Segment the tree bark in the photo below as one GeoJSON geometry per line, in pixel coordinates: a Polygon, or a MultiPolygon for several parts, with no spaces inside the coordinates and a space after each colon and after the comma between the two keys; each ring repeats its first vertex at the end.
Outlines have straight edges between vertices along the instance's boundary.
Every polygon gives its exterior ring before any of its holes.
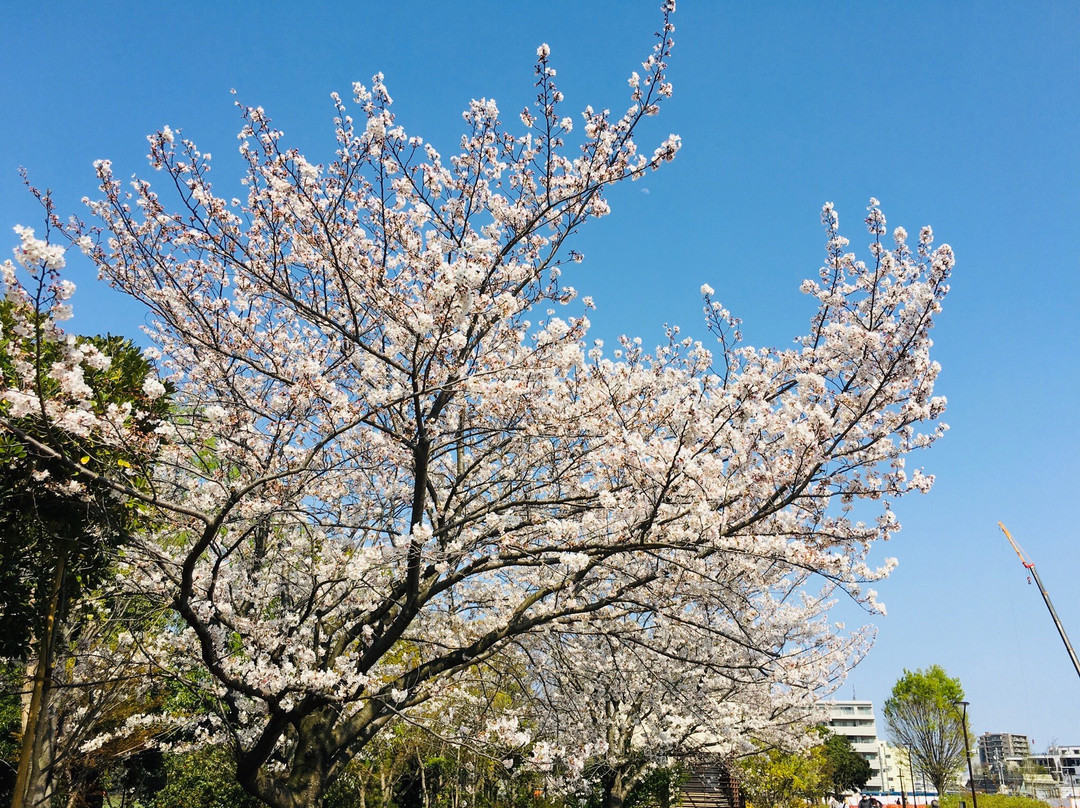
{"type": "Polygon", "coordinates": [[[602,779],[603,790],[602,808],[623,808],[629,789],[623,775],[622,770],[615,770],[602,779]]]}
{"type": "Polygon", "coordinates": [[[327,750],[321,738],[311,731],[310,725],[320,720],[318,715],[308,715],[297,731],[297,747],[293,755],[293,762],[287,780],[280,782],[265,775],[261,768],[261,760],[257,757],[247,758],[241,757],[237,762],[237,780],[245,791],[273,808],[305,808],[321,805],[328,782],[327,773],[330,767],[327,750]]]}
{"type": "Polygon", "coordinates": [[[430,808],[430,803],[424,759],[419,749],[417,752],[417,761],[419,769],[419,774],[423,808],[430,808]]]}
{"type": "Polygon", "coordinates": [[[33,678],[31,696],[20,743],[20,752],[11,808],[40,808],[47,805],[52,791],[52,772],[51,759],[54,746],[52,735],[51,704],[54,664],[55,638],[69,548],[61,544],[53,577],[44,623],[38,643],[38,659],[33,678]]]}

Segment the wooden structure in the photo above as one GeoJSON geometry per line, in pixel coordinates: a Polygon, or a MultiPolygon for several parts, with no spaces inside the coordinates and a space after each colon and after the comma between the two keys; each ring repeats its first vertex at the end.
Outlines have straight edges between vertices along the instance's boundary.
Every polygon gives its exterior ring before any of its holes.
{"type": "Polygon", "coordinates": [[[745,808],[745,801],[740,792],[738,781],[732,774],[728,765],[721,759],[713,758],[696,762],[689,767],[689,775],[682,788],[681,808],[745,808]]]}

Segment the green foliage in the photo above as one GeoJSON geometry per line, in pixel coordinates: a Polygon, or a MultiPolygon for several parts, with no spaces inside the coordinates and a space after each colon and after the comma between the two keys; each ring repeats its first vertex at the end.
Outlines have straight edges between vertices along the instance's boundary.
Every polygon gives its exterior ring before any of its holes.
{"type": "Polygon", "coordinates": [[[944,793],[947,784],[965,765],[963,713],[957,703],[963,700],[964,693],[959,679],[951,677],[937,664],[923,670],[905,671],[893,687],[890,697],[885,701],[883,712],[892,740],[896,745],[910,749],[915,767],[925,775],[939,793],[944,793]]]}
{"type": "Polygon", "coordinates": [[[832,792],[838,794],[863,788],[871,775],[870,763],[854,750],[849,739],[845,735],[829,734],[821,746],[826,759],[826,779],[832,792]]]}
{"type": "Polygon", "coordinates": [[[741,791],[745,794],[749,808],[805,808],[807,801],[819,800],[829,788],[828,773],[828,762],[822,745],[818,745],[804,752],[789,752],[774,748],[767,749],[741,760],[738,765],[741,791]]]}
{"type": "Polygon", "coordinates": [[[821,743],[803,752],[792,752],[771,748],[743,760],[739,763],[740,785],[750,808],[804,808],[807,801],[818,801],[830,792],[838,794],[862,788],[870,778],[871,772],[869,763],[855,751],[847,737],[831,733],[823,727],[815,729],[822,739],[821,743]]]}
{"type": "Polygon", "coordinates": [[[181,754],[166,755],[164,759],[165,783],[156,793],[146,795],[145,808],[259,808],[260,803],[245,792],[236,781],[235,766],[227,750],[220,746],[207,746],[197,750],[181,754]]]}
{"type": "MultiPolygon", "coordinates": [[[[119,499],[103,484],[95,482],[87,472],[124,480],[125,484],[139,486],[144,450],[130,443],[119,449],[92,438],[79,439],[57,433],[39,414],[10,419],[12,426],[29,437],[62,450],[63,459],[39,451],[12,430],[0,430],[0,657],[28,659],[32,638],[40,636],[52,582],[58,574],[63,578],[56,616],[62,623],[71,604],[98,585],[109,567],[112,552],[144,518],[134,502],[119,499]],[[74,494],[69,486],[78,485],[81,490],[74,494]]],[[[148,433],[167,412],[168,397],[150,398],[143,390],[144,381],[154,368],[131,341],[115,336],[73,338],[75,347],[87,347],[110,358],[108,367],[83,367],[84,381],[89,388],[91,409],[100,416],[111,408],[131,406],[131,424],[148,433]]],[[[48,371],[72,347],[45,338],[39,333],[21,337],[10,300],[0,303],[0,382],[5,387],[21,387],[27,364],[31,365],[39,398],[66,403],[69,397],[48,371]]],[[[11,405],[0,405],[0,414],[7,415],[11,405]]]]}
{"type": "Polygon", "coordinates": [[[904,702],[919,702],[929,704],[940,709],[952,709],[955,703],[963,700],[964,692],[958,678],[950,677],[940,665],[933,665],[924,670],[909,671],[905,669],[902,677],[896,682],[886,703],[886,714],[891,704],[897,707],[904,702]]]}
{"type": "MultiPolygon", "coordinates": [[[[653,768],[631,787],[622,804],[624,808],[666,808],[677,804],[682,784],[686,781],[688,773],[684,767],[678,764],[670,767],[653,768]]],[[[591,790],[583,796],[581,803],[582,808],[600,808],[604,807],[603,778],[597,777],[591,790]]],[[[563,804],[556,801],[555,805],[563,804]]]]}
{"type": "Polygon", "coordinates": [[[677,802],[680,790],[687,777],[687,773],[683,767],[679,766],[654,769],[632,788],[624,804],[624,808],[664,808],[677,802]]]}
{"type": "MultiPolygon", "coordinates": [[[[1051,808],[1046,802],[1031,797],[1000,794],[978,794],[979,808],[1051,808]]],[[[940,808],[959,808],[959,804],[962,799],[967,807],[971,808],[970,794],[946,794],[940,797],[940,808]]]]}
{"type": "Polygon", "coordinates": [[[19,750],[18,736],[21,730],[22,707],[20,690],[23,684],[24,672],[20,666],[0,661],[0,805],[8,805],[11,801],[19,750]]]}
{"type": "Polygon", "coordinates": [[[369,789],[370,772],[365,771],[360,758],[355,758],[343,773],[330,784],[325,795],[323,804],[324,808],[353,808],[362,804],[369,808],[385,808],[378,789],[369,789]]]}

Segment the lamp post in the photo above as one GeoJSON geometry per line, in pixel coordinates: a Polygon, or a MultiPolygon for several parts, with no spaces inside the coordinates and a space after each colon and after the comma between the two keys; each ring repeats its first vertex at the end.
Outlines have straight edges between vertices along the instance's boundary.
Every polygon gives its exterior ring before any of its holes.
{"type": "Polygon", "coordinates": [[[973,803],[973,808],[978,808],[976,792],[967,731],[966,724],[966,709],[970,702],[964,701],[957,701],[952,704],[962,707],[962,727],[964,740],[965,752],[969,774],[969,782],[973,803]]]}

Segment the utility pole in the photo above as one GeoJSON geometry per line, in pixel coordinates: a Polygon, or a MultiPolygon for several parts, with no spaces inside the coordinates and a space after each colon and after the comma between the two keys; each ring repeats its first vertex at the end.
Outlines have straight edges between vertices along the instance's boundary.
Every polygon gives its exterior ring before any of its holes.
{"type": "MultiPolygon", "coordinates": [[[[912,801],[915,808],[918,808],[918,804],[915,792],[916,788],[913,764],[913,756],[910,744],[907,748],[908,754],[909,769],[911,777],[911,781],[912,801]]],[[[924,802],[925,800],[925,793],[924,795],[924,802]]]]}

